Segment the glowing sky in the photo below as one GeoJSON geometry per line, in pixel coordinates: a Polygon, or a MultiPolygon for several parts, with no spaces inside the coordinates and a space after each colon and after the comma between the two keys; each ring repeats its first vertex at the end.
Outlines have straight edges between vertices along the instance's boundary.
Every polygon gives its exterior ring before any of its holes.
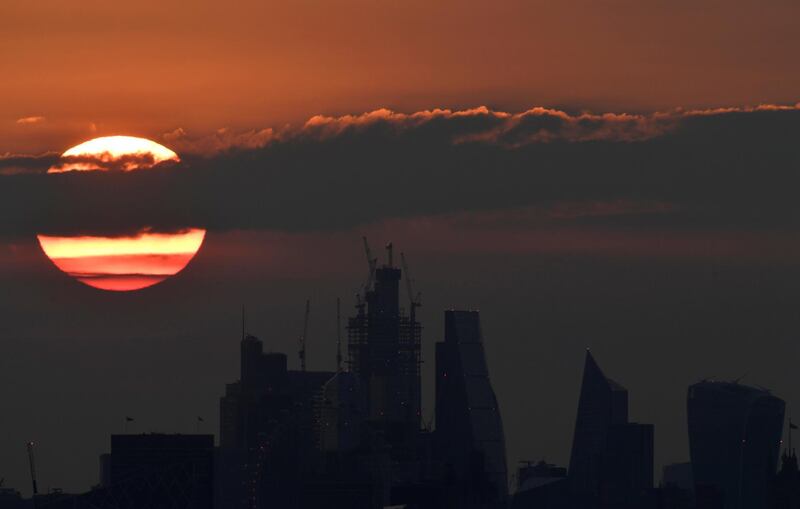
{"type": "Polygon", "coordinates": [[[365,0],[274,2],[244,0],[233,7],[224,1],[198,0],[190,7],[175,1],[110,2],[90,0],[80,2],[7,0],[0,5],[0,75],[0,97],[14,97],[0,102],[0,152],[35,152],[73,145],[90,137],[130,131],[154,139],[179,127],[193,132],[278,126],[285,122],[301,123],[315,114],[355,113],[386,107],[408,112],[435,107],[465,107],[483,104],[515,111],[535,105],[585,107],[597,111],[650,111],[654,109],[796,102],[800,83],[800,66],[792,65],[800,49],[800,32],[796,30],[800,3],[788,0],[762,1],[570,0],[456,0],[396,2],[365,0]]]}
{"type": "Polygon", "coordinates": [[[345,307],[366,271],[360,236],[367,234],[376,247],[391,240],[408,254],[424,303],[426,378],[433,381],[433,346],[443,328],[441,309],[481,309],[491,376],[502,404],[510,462],[543,458],[566,467],[584,349],[590,345],[609,374],[631,389],[635,420],[657,424],[656,465],[688,460],[684,388],[706,376],[741,377],[774,389],[788,401],[800,401],[796,380],[800,215],[797,203],[800,111],[729,110],[682,115],[663,112],[798,103],[800,88],[800,3],[796,0],[405,0],[194,1],[158,0],[3,0],[0,5],[0,278],[3,282],[0,388],[6,419],[0,443],[0,470],[10,488],[30,486],[22,443],[34,437],[42,442],[44,482],[77,493],[97,483],[97,459],[125,415],[136,415],[142,431],[195,432],[195,415],[203,415],[214,434],[221,387],[236,377],[241,303],[253,310],[247,327],[277,351],[294,352],[305,300],[314,297],[311,369],[333,369],[337,297],[345,307]],[[145,137],[172,148],[193,164],[134,174],[42,175],[67,147],[120,132],[145,137]],[[111,293],[85,288],[49,263],[89,285],[116,290],[153,285],[184,267],[201,244],[204,251],[186,276],[146,292],[111,293]],[[481,106],[510,115],[431,116],[430,110],[475,111],[481,106]],[[265,150],[223,153],[231,139],[250,149],[275,138],[265,150]],[[141,212],[153,228],[130,237],[113,237],[116,230],[134,233],[141,212]],[[215,230],[212,243],[190,225],[195,221],[215,230]],[[204,164],[195,150],[223,154],[204,164]],[[483,145],[458,144],[466,132],[483,145]],[[558,114],[522,114],[538,106],[558,114]],[[279,140],[294,127],[305,134],[279,140]]]}

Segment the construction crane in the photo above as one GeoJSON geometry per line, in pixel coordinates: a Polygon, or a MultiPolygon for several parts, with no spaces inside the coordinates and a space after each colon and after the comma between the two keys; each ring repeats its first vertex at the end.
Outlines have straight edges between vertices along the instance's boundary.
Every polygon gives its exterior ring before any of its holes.
{"type": "Polygon", "coordinates": [[[303,333],[299,341],[299,357],[302,371],[306,372],[306,345],[308,329],[310,310],[310,300],[306,300],[303,333]]]}
{"type": "Polygon", "coordinates": [[[336,360],[337,372],[341,371],[342,361],[342,354],[341,327],[341,321],[340,302],[340,298],[337,298],[337,315],[336,319],[337,335],[337,353],[336,360]]]}
{"type": "Polygon", "coordinates": [[[32,485],[32,497],[34,509],[37,505],[38,488],[37,484],[35,464],[34,451],[34,444],[33,440],[26,443],[29,459],[30,470],[32,485]]]}
{"type": "Polygon", "coordinates": [[[415,322],[415,317],[416,309],[421,306],[421,292],[414,293],[413,286],[413,282],[404,253],[402,251],[400,255],[401,259],[402,269],[405,275],[405,279],[407,286],[407,291],[410,304],[410,318],[412,323],[415,322]]]}
{"type": "Polygon", "coordinates": [[[368,268],[369,272],[366,284],[364,286],[364,294],[370,290],[374,281],[376,266],[377,268],[377,258],[373,257],[373,255],[369,246],[366,236],[362,237],[366,258],[367,256],[368,268]]]}

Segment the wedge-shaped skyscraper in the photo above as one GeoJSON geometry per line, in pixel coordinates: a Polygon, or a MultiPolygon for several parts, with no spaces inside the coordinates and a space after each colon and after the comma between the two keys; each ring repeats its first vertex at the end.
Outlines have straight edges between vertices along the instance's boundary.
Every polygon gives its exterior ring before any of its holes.
{"type": "Polygon", "coordinates": [[[621,385],[606,377],[589,351],[587,350],[578,408],[568,477],[575,507],[587,508],[602,507],[636,507],[652,486],[653,478],[653,452],[654,430],[651,424],[628,423],[628,391],[621,385]]]}

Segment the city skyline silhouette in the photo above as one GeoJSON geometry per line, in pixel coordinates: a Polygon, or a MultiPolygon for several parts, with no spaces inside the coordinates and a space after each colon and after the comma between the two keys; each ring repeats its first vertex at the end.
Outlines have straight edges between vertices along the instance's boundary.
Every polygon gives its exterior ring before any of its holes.
{"type": "Polygon", "coordinates": [[[791,1],[535,0],[412,0],[194,1],[191,6],[172,0],[0,1],[0,309],[0,506],[109,509],[184,508],[189,505],[230,509],[308,506],[531,509],[800,509],[800,469],[794,449],[800,328],[800,143],[799,3],[791,1]]]}

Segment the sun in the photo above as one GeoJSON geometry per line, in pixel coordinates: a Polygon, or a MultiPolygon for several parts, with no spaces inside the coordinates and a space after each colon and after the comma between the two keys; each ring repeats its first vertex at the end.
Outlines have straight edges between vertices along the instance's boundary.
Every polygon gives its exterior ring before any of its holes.
{"type": "Polygon", "coordinates": [[[62,154],[61,160],[49,169],[47,173],[58,173],[70,171],[102,170],[119,163],[119,167],[124,171],[129,171],[147,168],[166,161],[180,162],[178,155],[173,151],[164,146],[146,138],[127,136],[107,136],[92,139],[70,148],[62,154]]]}
{"type": "MultiPolygon", "coordinates": [[[[199,250],[205,237],[205,229],[191,228],[176,233],[157,233],[143,227],[136,235],[115,237],[86,235],[78,236],[53,236],[42,234],[36,236],[43,251],[57,268],[85,284],[98,289],[114,291],[132,291],[152,286],[183,270],[199,250]]],[[[63,153],[60,161],[49,169],[47,173],[60,173],[70,171],[107,171],[111,169],[130,171],[147,169],[166,161],[181,161],[175,152],[151,140],[128,136],[108,136],[93,139],[72,147],[63,153]]]]}

